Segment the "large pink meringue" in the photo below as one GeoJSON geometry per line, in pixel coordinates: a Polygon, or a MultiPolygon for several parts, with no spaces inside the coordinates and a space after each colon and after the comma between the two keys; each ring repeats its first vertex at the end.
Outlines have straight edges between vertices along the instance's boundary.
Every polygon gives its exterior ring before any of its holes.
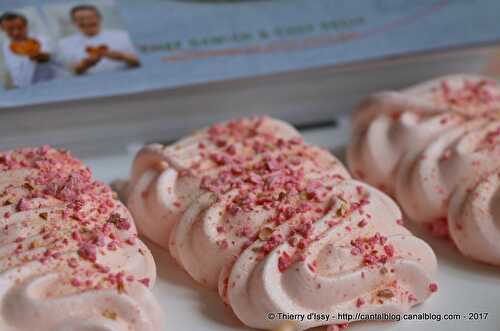
{"type": "Polygon", "coordinates": [[[147,247],[138,239],[133,221],[126,208],[114,198],[111,190],[105,185],[92,179],[90,171],[79,161],[71,157],[67,152],[43,147],[4,152],[0,153],[0,269],[0,330],[5,331],[78,331],[91,330],[114,331],[159,331],[162,327],[162,318],[159,306],[148,288],[154,283],[156,273],[154,261],[147,247]]]}
{"type": "MultiPolygon", "coordinates": [[[[353,138],[348,149],[348,160],[350,168],[356,176],[393,194],[411,220],[428,225],[438,234],[447,235],[447,215],[451,215],[449,229],[456,244],[464,255],[493,264],[500,265],[500,251],[488,243],[500,241],[500,233],[491,229],[500,226],[499,214],[491,213],[487,221],[468,212],[460,206],[465,198],[468,204],[480,202],[466,197],[470,185],[474,186],[476,181],[500,167],[500,86],[494,81],[478,76],[456,75],[436,79],[399,92],[384,92],[371,97],[361,104],[353,119],[353,138]],[[459,196],[454,203],[450,204],[453,195],[459,196]],[[456,227],[455,222],[469,225],[456,227]],[[481,234],[488,232],[488,240],[481,234]]],[[[485,190],[484,186],[478,185],[475,190],[485,190]]]]}
{"type": "MultiPolygon", "coordinates": [[[[128,188],[130,208],[142,232],[168,249],[182,267],[198,282],[219,290],[221,297],[247,326],[266,329],[276,328],[281,322],[267,319],[267,312],[402,312],[425,300],[435,289],[432,279],[436,271],[436,259],[430,247],[401,226],[401,212],[388,196],[375,189],[352,179],[339,161],[327,151],[304,143],[298,133],[286,123],[265,117],[236,120],[210,127],[169,147],[154,145],[145,147],[137,156],[128,188]]],[[[324,324],[324,321],[302,321],[296,326],[301,330],[324,324]]]]}

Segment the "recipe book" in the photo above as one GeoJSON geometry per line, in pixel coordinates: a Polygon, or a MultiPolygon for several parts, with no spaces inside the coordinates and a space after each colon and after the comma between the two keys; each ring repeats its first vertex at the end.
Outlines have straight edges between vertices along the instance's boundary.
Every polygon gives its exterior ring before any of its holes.
{"type": "Polygon", "coordinates": [[[29,143],[40,140],[69,145],[87,141],[171,139],[192,128],[232,116],[267,113],[301,124],[315,123],[327,120],[336,112],[349,111],[362,95],[378,89],[398,87],[419,80],[456,71],[494,73],[496,67],[497,51],[489,46],[500,40],[500,2],[496,0],[243,0],[224,1],[194,0],[90,0],[86,1],[36,0],[5,0],[0,3],[2,33],[0,59],[0,131],[2,147],[29,143]]]}

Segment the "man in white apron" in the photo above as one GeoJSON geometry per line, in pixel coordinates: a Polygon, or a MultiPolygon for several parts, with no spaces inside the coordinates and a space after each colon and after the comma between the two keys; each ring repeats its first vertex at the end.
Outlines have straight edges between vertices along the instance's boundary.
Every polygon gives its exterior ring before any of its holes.
{"type": "Polygon", "coordinates": [[[90,74],[99,72],[120,70],[139,66],[140,62],[134,47],[127,32],[122,30],[110,29],[107,30],[102,28],[102,15],[96,7],[91,5],[80,5],[71,9],[70,13],[72,21],[79,31],[79,32],[63,39],[59,43],[59,52],[64,63],[76,74],[90,74]]]}

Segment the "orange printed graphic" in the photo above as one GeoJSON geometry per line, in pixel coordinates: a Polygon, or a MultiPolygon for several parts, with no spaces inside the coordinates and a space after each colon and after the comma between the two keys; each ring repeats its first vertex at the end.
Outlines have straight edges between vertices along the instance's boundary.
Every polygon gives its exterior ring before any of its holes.
{"type": "Polygon", "coordinates": [[[41,46],[39,42],[35,39],[26,39],[28,40],[12,42],[10,46],[11,51],[15,54],[23,56],[27,56],[29,57],[38,55],[41,51],[41,46]]]}
{"type": "Polygon", "coordinates": [[[86,48],[86,52],[90,55],[99,56],[103,56],[108,50],[108,46],[103,44],[104,45],[94,46],[87,46],[86,48]]]}

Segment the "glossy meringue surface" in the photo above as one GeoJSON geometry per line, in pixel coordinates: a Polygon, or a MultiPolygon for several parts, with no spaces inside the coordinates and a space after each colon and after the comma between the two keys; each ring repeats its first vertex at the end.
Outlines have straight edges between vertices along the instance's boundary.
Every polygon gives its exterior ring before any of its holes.
{"type": "Polygon", "coordinates": [[[138,239],[133,221],[125,206],[115,199],[109,187],[92,179],[91,171],[67,152],[45,146],[38,148],[28,148],[0,153],[0,297],[1,302],[0,329],[7,331],[63,331],[67,330],[146,331],[156,331],[161,329],[162,315],[158,304],[148,288],[154,284],[156,273],[154,261],[147,247],[138,239]]]}
{"type": "MultiPolygon", "coordinates": [[[[152,145],[142,148],[134,162],[131,180],[127,186],[128,205],[142,233],[166,248],[182,267],[198,282],[212,288],[218,288],[220,295],[242,322],[251,327],[270,329],[277,327],[278,322],[267,319],[267,311],[293,312],[386,311],[402,312],[428,298],[435,289],[433,279],[437,268],[435,256],[430,247],[403,227],[401,213],[393,201],[383,193],[365,184],[353,180],[340,162],[326,150],[304,143],[298,132],[286,123],[266,117],[235,120],[214,125],[170,146],[152,145]]],[[[326,322],[305,321],[296,325],[301,331],[326,322]]]]}
{"type": "Polygon", "coordinates": [[[355,176],[392,194],[401,205],[406,215],[413,221],[427,226],[437,235],[446,236],[450,235],[463,255],[491,264],[500,265],[499,248],[489,242],[500,241],[500,216],[469,194],[468,190],[476,190],[474,195],[485,197],[481,191],[486,187],[476,183],[481,181],[492,182],[490,175],[500,168],[500,85],[495,81],[481,76],[463,75],[454,75],[440,78],[398,92],[383,92],[367,98],[360,106],[353,118],[353,135],[348,150],[348,164],[355,176]],[[482,218],[471,212],[473,204],[485,212],[482,218]]]}

